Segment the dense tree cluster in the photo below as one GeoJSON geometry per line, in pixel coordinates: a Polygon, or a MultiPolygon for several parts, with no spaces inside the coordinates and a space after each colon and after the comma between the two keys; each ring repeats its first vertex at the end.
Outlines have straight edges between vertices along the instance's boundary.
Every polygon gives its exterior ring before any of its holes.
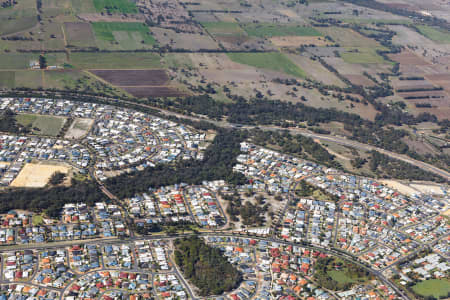
{"type": "Polygon", "coordinates": [[[182,182],[190,184],[200,184],[204,181],[212,180],[223,179],[232,184],[244,184],[247,180],[243,174],[233,172],[232,168],[237,163],[236,158],[240,152],[240,144],[246,136],[246,133],[232,130],[221,129],[210,146],[205,150],[203,161],[191,160],[178,162],[173,165],[161,164],[154,167],[148,167],[141,171],[137,171],[120,175],[115,177],[110,178],[105,182],[111,192],[120,198],[130,197],[138,193],[146,192],[150,187],[155,188],[175,184],[182,182]]]}
{"type": "Polygon", "coordinates": [[[49,180],[49,184],[54,185],[58,185],[62,183],[65,179],[66,178],[66,174],[58,171],[54,173],[53,173],[49,180]]]}
{"type": "Polygon", "coordinates": [[[82,202],[88,205],[94,205],[96,202],[108,200],[105,196],[93,181],[80,181],[73,179],[71,186],[60,186],[48,188],[37,188],[39,189],[23,188],[10,190],[0,193],[0,213],[5,213],[13,209],[22,209],[40,212],[44,212],[51,217],[58,217],[64,204],[69,203],[75,203],[82,202]]]}
{"type": "Polygon", "coordinates": [[[4,111],[4,112],[0,117],[0,131],[2,132],[6,132],[18,134],[24,134],[29,132],[31,128],[23,126],[17,122],[15,113],[8,109],[4,111]]]}
{"type": "Polygon", "coordinates": [[[236,289],[239,285],[243,278],[242,274],[224,257],[220,249],[211,247],[205,243],[202,239],[194,236],[189,238],[177,239],[175,242],[175,261],[182,271],[184,276],[198,288],[200,296],[217,295],[236,289]]]}
{"type": "Polygon", "coordinates": [[[328,271],[335,269],[341,270],[346,276],[363,281],[363,279],[371,276],[368,271],[352,263],[344,264],[332,257],[327,257],[323,258],[319,258],[316,262],[315,267],[315,272],[314,276],[320,286],[330,290],[346,290],[350,289],[354,284],[350,282],[339,282],[335,280],[329,275],[328,271]]]}
{"type": "Polygon", "coordinates": [[[377,174],[382,177],[389,178],[404,179],[417,180],[427,180],[431,181],[444,182],[445,179],[433,173],[425,171],[417,167],[404,162],[399,160],[393,159],[388,156],[383,154],[376,151],[372,151],[369,163],[370,169],[377,174]]]}

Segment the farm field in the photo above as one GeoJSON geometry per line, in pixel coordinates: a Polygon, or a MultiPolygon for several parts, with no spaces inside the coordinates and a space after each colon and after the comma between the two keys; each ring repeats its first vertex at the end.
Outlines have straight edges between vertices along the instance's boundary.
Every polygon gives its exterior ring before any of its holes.
{"type": "Polygon", "coordinates": [[[32,127],[32,132],[35,134],[49,136],[57,136],[61,130],[63,126],[66,121],[66,118],[62,117],[42,115],[30,114],[18,114],[16,118],[18,123],[24,126],[28,126],[32,127]]]}
{"type": "Polygon", "coordinates": [[[150,48],[157,43],[156,42],[149,29],[145,24],[136,22],[95,22],[91,24],[96,37],[98,46],[102,49],[108,49],[129,50],[145,48],[150,48]]]}
{"type": "Polygon", "coordinates": [[[48,182],[51,177],[55,172],[59,172],[68,174],[71,168],[66,165],[60,165],[27,163],[23,168],[18,175],[11,184],[12,187],[22,187],[37,188],[44,187],[48,182]]]}
{"type": "Polygon", "coordinates": [[[429,26],[423,25],[416,25],[418,26],[414,26],[419,30],[420,33],[431,40],[441,44],[449,44],[450,42],[450,32],[446,31],[443,29],[437,29],[429,26]]]}
{"type": "Polygon", "coordinates": [[[341,56],[345,62],[355,64],[377,64],[390,63],[386,61],[385,61],[383,57],[382,57],[376,53],[375,49],[369,48],[357,48],[359,49],[354,49],[350,50],[347,52],[341,53],[341,56]]]}
{"type": "Polygon", "coordinates": [[[36,88],[43,87],[43,72],[40,70],[22,70],[18,71],[15,71],[15,87],[21,87],[36,88]]]}
{"type": "Polygon", "coordinates": [[[95,8],[98,12],[117,13],[130,14],[139,12],[136,6],[133,2],[125,0],[93,0],[93,3],[95,8]]]}
{"type": "Polygon", "coordinates": [[[217,36],[246,36],[246,32],[242,29],[238,23],[230,22],[201,22],[202,26],[212,35],[217,36]]]}
{"type": "Polygon", "coordinates": [[[316,29],[320,32],[325,36],[329,36],[337,43],[342,47],[356,47],[377,48],[384,48],[376,41],[372,39],[363,36],[357,32],[351,29],[346,28],[334,27],[322,27],[316,29]]]}
{"type": "Polygon", "coordinates": [[[95,38],[93,34],[91,26],[89,23],[75,22],[68,22],[64,24],[67,41],[67,46],[82,47],[80,48],[87,47],[96,47],[95,38]]]}
{"type": "Polygon", "coordinates": [[[309,57],[292,54],[286,54],[289,58],[303,70],[307,73],[307,76],[313,78],[313,79],[324,83],[330,85],[336,85],[342,87],[346,86],[336,75],[332,73],[324,67],[317,61],[311,60],[309,57]]]}
{"type": "Polygon", "coordinates": [[[413,290],[420,295],[425,296],[432,296],[436,298],[438,298],[442,296],[447,296],[450,291],[450,281],[447,279],[432,279],[420,282],[412,287],[413,290]]]}
{"type": "Polygon", "coordinates": [[[164,46],[168,46],[174,49],[186,49],[194,51],[203,50],[207,50],[218,49],[220,48],[217,42],[207,34],[176,33],[172,30],[163,28],[156,27],[152,27],[151,31],[154,37],[157,41],[159,45],[164,46]]]}
{"type": "Polygon", "coordinates": [[[302,45],[306,45],[325,46],[331,43],[324,38],[325,37],[315,36],[275,36],[270,38],[271,43],[278,47],[299,47],[302,45]]]}
{"type": "Polygon", "coordinates": [[[14,88],[15,86],[15,72],[13,71],[0,71],[0,87],[7,88],[14,88]]]}
{"type": "Polygon", "coordinates": [[[90,72],[114,85],[119,86],[158,86],[167,84],[169,78],[165,70],[161,69],[156,69],[152,70],[90,70],[90,72]]]}
{"type": "Polygon", "coordinates": [[[319,31],[312,27],[307,27],[300,25],[290,25],[268,24],[246,24],[242,26],[246,33],[250,36],[264,38],[280,36],[320,36],[322,35],[319,31]]]}
{"type": "Polygon", "coordinates": [[[36,1],[30,0],[24,0],[22,1],[17,1],[18,3],[11,8],[0,9],[0,35],[9,34],[29,29],[35,26],[38,22],[37,16],[36,1]]]}
{"type": "Polygon", "coordinates": [[[258,68],[267,69],[286,73],[287,74],[302,78],[306,77],[306,73],[302,69],[296,65],[284,55],[278,52],[269,52],[267,53],[228,53],[229,58],[234,61],[238,63],[249,65],[258,68]]]}
{"type": "Polygon", "coordinates": [[[0,56],[0,69],[25,69],[29,68],[29,62],[32,60],[37,60],[39,56],[38,54],[26,53],[1,53],[0,56]]]}
{"type": "Polygon", "coordinates": [[[161,68],[161,58],[158,54],[150,53],[132,53],[134,54],[115,52],[117,53],[71,53],[70,58],[70,62],[75,68],[84,69],[138,69],[157,68],[161,68]]]}

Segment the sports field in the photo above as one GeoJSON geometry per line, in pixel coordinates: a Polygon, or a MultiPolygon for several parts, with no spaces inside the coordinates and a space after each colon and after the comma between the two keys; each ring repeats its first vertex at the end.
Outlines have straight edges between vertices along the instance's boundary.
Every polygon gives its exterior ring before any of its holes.
{"type": "Polygon", "coordinates": [[[258,68],[267,69],[286,73],[287,74],[302,78],[306,77],[306,73],[291,61],[287,57],[281,53],[277,52],[267,52],[265,53],[228,53],[229,58],[234,61],[238,63],[249,65],[258,68]]]}
{"type": "Polygon", "coordinates": [[[18,175],[11,184],[11,186],[16,187],[30,187],[35,188],[44,187],[53,174],[58,171],[67,174],[70,169],[68,166],[64,165],[37,164],[32,163],[27,163],[23,168],[18,175]]]}
{"type": "Polygon", "coordinates": [[[49,136],[57,136],[61,130],[61,129],[66,121],[66,118],[60,117],[43,115],[29,114],[19,114],[16,118],[18,122],[24,126],[31,126],[34,134],[44,135],[49,136]]]}
{"type": "Polygon", "coordinates": [[[447,296],[450,291],[450,281],[447,279],[433,279],[429,280],[423,281],[417,284],[412,287],[413,290],[420,295],[425,296],[432,296],[436,298],[440,298],[442,296],[447,296]]]}

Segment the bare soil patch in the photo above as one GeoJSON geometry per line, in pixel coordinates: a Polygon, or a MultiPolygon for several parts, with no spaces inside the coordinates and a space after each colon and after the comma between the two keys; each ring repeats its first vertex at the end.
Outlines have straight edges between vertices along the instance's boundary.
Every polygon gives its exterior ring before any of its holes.
{"type": "Polygon", "coordinates": [[[150,70],[88,70],[93,74],[109,82],[114,85],[119,86],[155,86],[166,85],[169,80],[169,78],[165,70],[159,69],[154,69],[150,70]]]}
{"type": "Polygon", "coordinates": [[[409,50],[407,50],[397,54],[389,54],[388,56],[393,60],[401,64],[413,65],[417,66],[418,65],[429,65],[429,63],[409,50]]]}
{"type": "Polygon", "coordinates": [[[67,174],[71,168],[66,165],[59,165],[41,164],[27,163],[23,168],[18,175],[11,184],[11,186],[16,187],[28,187],[35,188],[44,187],[48,182],[50,178],[54,173],[58,171],[67,174]]]}
{"type": "Polygon", "coordinates": [[[76,118],[72,123],[65,135],[66,140],[67,139],[78,139],[86,135],[90,129],[94,122],[94,120],[93,119],[81,118],[76,118]]]}
{"type": "Polygon", "coordinates": [[[343,74],[352,84],[363,86],[375,86],[375,82],[374,82],[365,76],[363,75],[343,74]]]}
{"type": "Polygon", "coordinates": [[[74,22],[68,22],[64,23],[65,27],[68,45],[76,46],[81,47],[96,47],[95,38],[93,32],[89,23],[74,22]]]}
{"type": "Polygon", "coordinates": [[[141,22],[145,21],[144,16],[142,15],[133,15],[127,14],[126,16],[124,15],[109,14],[93,13],[81,13],[83,14],[78,14],[77,17],[82,20],[89,22],[141,22]]]}

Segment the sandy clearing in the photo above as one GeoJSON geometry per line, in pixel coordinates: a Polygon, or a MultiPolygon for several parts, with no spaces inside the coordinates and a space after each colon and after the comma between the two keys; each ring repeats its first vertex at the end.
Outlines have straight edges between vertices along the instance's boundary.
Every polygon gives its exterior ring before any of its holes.
{"type": "Polygon", "coordinates": [[[394,189],[398,191],[403,194],[409,195],[410,196],[413,194],[417,194],[418,192],[417,190],[407,185],[406,185],[394,180],[381,180],[381,182],[389,187],[394,189]]]}
{"type": "Polygon", "coordinates": [[[72,123],[65,135],[66,140],[67,139],[78,139],[82,137],[88,133],[92,126],[94,122],[94,120],[93,119],[83,118],[76,118],[72,123]]]}
{"type": "MultiPolygon", "coordinates": [[[[423,193],[428,194],[440,195],[444,195],[442,188],[445,188],[442,186],[435,185],[429,184],[411,184],[411,188],[412,187],[418,190],[423,193]]],[[[449,192],[448,188],[447,190],[447,194],[449,192]]]]}
{"type": "Polygon", "coordinates": [[[23,168],[18,175],[11,184],[11,186],[16,187],[28,187],[35,188],[44,187],[48,182],[51,176],[57,171],[67,174],[71,168],[66,165],[57,165],[41,164],[27,163],[23,168]]]}
{"type": "Polygon", "coordinates": [[[288,17],[294,18],[297,17],[297,12],[296,14],[293,10],[287,9],[283,9],[279,10],[280,13],[288,17]]]}

